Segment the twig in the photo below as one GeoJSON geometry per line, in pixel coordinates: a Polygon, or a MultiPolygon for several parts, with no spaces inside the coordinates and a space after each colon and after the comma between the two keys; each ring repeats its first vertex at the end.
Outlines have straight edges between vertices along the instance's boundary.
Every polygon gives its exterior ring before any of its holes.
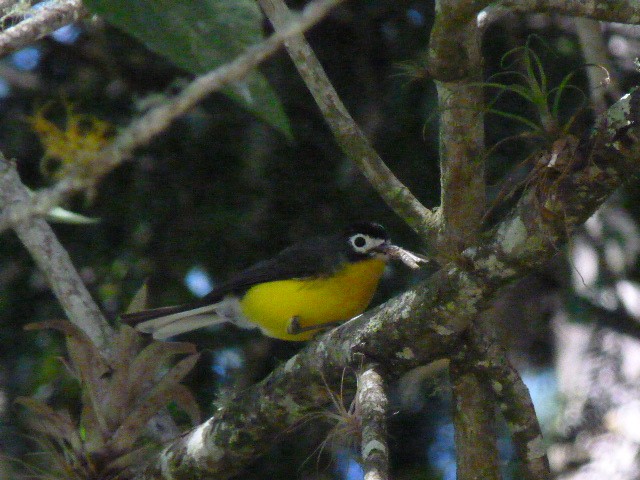
{"type": "Polygon", "coordinates": [[[261,43],[249,48],[245,53],[234,60],[214,70],[195,79],[178,95],[173,99],[155,108],[131,124],[117,136],[111,147],[107,151],[103,160],[107,172],[118,164],[136,148],[145,144],[168,127],[173,120],[187,112],[205,97],[231,83],[239,81],[260,63],[277,51],[286,40],[310,28],[327,15],[332,8],[343,0],[317,0],[308,4],[298,16],[292,18],[285,28],[275,33],[261,43]]]}
{"type": "Polygon", "coordinates": [[[511,365],[504,350],[497,343],[474,327],[470,329],[467,336],[472,354],[475,359],[474,366],[485,378],[483,383],[490,386],[499,402],[499,406],[512,432],[512,437],[522,470],[522,478],[526,480],[543,480],[551,478],[549,464],[540,427],[532,401],[527,388],[516,369],[511,365]]]}
{"type": "MultiPolygon", "coordinates": [[[[425,238],[432,237],[439,229],[440,222],[438,213],[425,208],[403,183],[391,171],[373,148],[360,128],[351,116],[337,94],[315,54],[302,34],[290,38],[284,43],[301,76],[312,94],[324,117],[345,154],[353,161],[389,206],[419,234],[425,238]]],[[[292,14],[283,0],[258,0],[261,6],[277,32],[283,30],[292,14]]]]}
{"type": "Polygon", "coordinates": [[[91,175],[82,177],[67,177],[51,188],[39,192],[28,202],[11,208],[0,215],[0,232],[34,215],[44,215],[74,192],[93,187],[100,179],[130,156],[135,148],[144,145],[168,127],[174,120],[188,111],[208,95],[231,83],[241,80],[256,66],[278,50],[285,40],[308,29],[318,22],[337,4],[343,0],[317,0],[308,4],[299,16],[294,17],[288,25],[262,42],[252,47],[232,61],[201,76],[197,77],[175,97],[154,108],[122,130],[110,145],[98,155],[91,167],[91,175]]]}
{"type": "Polygon", "coordinates": [[[640,340],[640,324],[637,319],[628,313],[621,304],[614,310],[605,309],[605,308],[590,301],[583,297],[576,295],[572,295],[569,301],[579,309],[584,318],[591,318],[598,327],[609,329],[621,335],[627,335],[640,340]]]}
{"type": "Polygon", "coordinates": [[[3,56],[15,50],[23,47],[38,40],[60,28],[66,25],[74,22],[89,14],[82,4],[82,0],[57,0],[39,8],[32,8],[29,12],[29,16],[16,25],[5,30],[0,33],[0,56],[3,56]]]}
{"type": "Polygon", "coordinates": [[[62,203],[66,196],[77,190],[81,189],[84,183],[73,178],[67,177],[59,182],[52,188],[39,192],[31,196],[25,202],[14,203],[5,205],[0,214],[0,234],[15,225],[18,225],[28,220],[32,217],[42,217],[49,213],[53,208],[62,203]]]}
{"type": "Polygon", "coordinates": [[[387,434],[386,421],[388,402],[384,389],[383,379],[374,366],[368,366],[358,377],[356,400],[358,407],[357,411],[361,421],[361,454],[365,480],[385,480],[389,478],[389,453],[387,441],[387,434]]]}
{"type": "MultiPolygon", "coordinates": [[[[46,277],[50,286],[71,322],[83,330],[101,352],[108,352],[112,331],[81,280],[68,255],[45,220],[33,218],[13,225],[16,233],[46,277]]],[[[15,164],[7,161],[0,153],[0,208],[4,209],[11,204],[28,202],[30,193],[20,180],[15,164]]]]}

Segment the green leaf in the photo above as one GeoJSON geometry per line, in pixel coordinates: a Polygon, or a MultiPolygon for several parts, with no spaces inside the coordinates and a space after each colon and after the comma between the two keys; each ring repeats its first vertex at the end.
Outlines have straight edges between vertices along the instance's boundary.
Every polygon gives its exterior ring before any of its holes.
{"type": "MultiPolygon", "coordinates": [[[[232,60],[250,46],[262,40],[262,16],[255,0],[204,0],[200,1],[182,0],[85,0],[86,6],[93,12],[102,16],[109,22],[137,38],[151,50],[167,58],[180,67],[194,74],[201,74],[232,60]]],[[[288,119],[277,96],[263,76],[257,71],[248,75],[244,82],[226,88],[222,92],[242,104],[254,114],[287,135],[291,135],[288,119]]]]}
{"type": "Polygon", "coordinates": [[[539,132],[541,130],[540,126],[523,116],[492,108],[483,109],[485,113],[491,113],[505,118],[514,120],[519,122],[530,128],[532,132],[533,131],[539,132]]]}

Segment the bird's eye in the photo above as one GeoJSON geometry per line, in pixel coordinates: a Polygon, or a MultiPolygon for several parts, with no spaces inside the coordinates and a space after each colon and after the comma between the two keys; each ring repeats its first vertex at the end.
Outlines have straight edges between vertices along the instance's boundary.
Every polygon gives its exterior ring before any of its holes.
{"type": "Polygon", "coordinates": [[[353,237],[352,238],[352,243],[356,248],[361,249],[367,244],[367,242],[366,238],[362,235],[357,235],[353,237]]]}

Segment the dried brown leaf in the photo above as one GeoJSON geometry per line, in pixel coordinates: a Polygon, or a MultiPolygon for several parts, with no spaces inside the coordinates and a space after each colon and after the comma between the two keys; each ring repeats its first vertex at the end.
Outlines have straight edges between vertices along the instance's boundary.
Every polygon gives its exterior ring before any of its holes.
{"type": "Polygon", "coordinates": [[[36,431],[50,436],[62,445],[66,444],[76,452],[82,451],[82,441],[79,435],[77,427],[68,411],[64,410],[56,411],[48,405],[36,399],[29,397],[20,397],[16,399],[17,403],[26,407],[34,416],[31,420],[31,428],[36,431]]]}
{"type": "Polygon", "coordinates": [[[113,356],[116,362],[119,361],[125,364],[129,364],[132,358],[136,356],[141,349],[143,340],[140,334],[131,327],[127,325],[121,325],[113,339],[113,356]]]}
{"type": "Polygon", "coordinates": [[[141,447],[123,455],[118,456],[115,460],[109,463],[105,468],[106,476],[111,480],[123,479],[128,479],[132,478],[132,470],[140,469],[153,454],[158,451],[158,446],[147,444],[141,447]]]}
{"type": "Polygon", "coordinates": [[[79,376],[82,382],[92,381],[96,384],[100,383],[100,379],[104,377],[109,371],[109,366],[102,356],[99,351],[84,332],[67,320],[52,320],[48,321],[27,324],[24,328],[26,330],[55,329],[63,333],[67,340],[67,346],[72,366],[79,376]]]}
{"type": "Polygon", "coordinates": [[[41,450],[38,454],[43,457],[38,463],[42,465],[46,465],[46,469],[34,467],[33,463],[24,464],[32,474],[30,478],[41,480],[59,480],[63,478],[66,480],[85,480],[92,477],[82,468],[83,463],[81,458],[83,451],[73,456],[67,451],[60,452],[59,443],[46,436],[41,435],[30,438],[39,445],[41,450]]]}
{"type": "Polygon", "coordinates": [[[65,320],[53,320],[25,325],[25,330],[32,330],[48,328],[59,330],[65,335],[68,353],[71,363],[91,402],[93,410],[98,421],[102,432],[109,431],[107,419],[103,416],[102,401],[108,390],[106,382],[111,369],[96,347],[85,333],[70,322],[65,320]]]}
{"type": "Polygon", "coordinates": [[[175,386],[173,394],[173,401],[175,401],[178,407],[188,415],[193,426],[197,425],[201,423],[201,415],[199,407],[195,397],[189,388],[182,384],[179,384],[175,386]]]}
{"type": "Polygon", "coordinates": [[[132,410],[113,436],[111,440],[111,446],[117,450],[122,450],[131,446],[142,433],[148,421],[162,408],[173,400],[173,396],[176,386],[191,370],[199,358],[199,354],[193,354],[180,361],[167,372],[150,391],[148,395],[132,410]]]}
{"type": "Polygon", "coordinates": [[[142,338],[133,328],[122,325],[114,339],[114,360],[112,364],[113,370],[107,383],[102,401],[103,414],[105,415],[110,431],[114,431],[124,417],[129,406],[134,403],[138,395],[137,390],[140,387],[131,381],[131,371],[135,368],[132,363],[141,348],[142,338]]]}
{"type": "Polygon", "coordinates": [[[88,397],[88,393],[83,391],[81,402],[82,408],[80,422],[84,432],[84,437],[83,439],[86,451],[91,453],[103,451],[109,437],[113,430],[109,430],[104,421],[100,420],[91,401],[88,397]]]}
{"type": "MultiPolygon", "coordinates": [[[[166,367],[166,363],[175,355],[196,353],[196,348],[194,344],[186,342],[166,342],[154,341],[142,350],[138,356],[133,360],[130,370],[130,380],[131,384],[144,388],[148,388],[149,382],[153,382],[166,367]]],[[[139,394],[144,393],[141,390],[139,394]]]]}

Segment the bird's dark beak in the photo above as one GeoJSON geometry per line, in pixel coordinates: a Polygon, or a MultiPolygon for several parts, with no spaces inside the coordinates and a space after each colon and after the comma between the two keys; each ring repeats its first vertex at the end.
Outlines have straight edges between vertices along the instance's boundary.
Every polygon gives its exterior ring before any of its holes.
{"type": "Polygon", "coordinates": [[[421,264],[426,263],[430,260],[423,256],[409,251],[398,246],[394,245],[389,242],[385,242],[375,249],[392,259],[399,260],[412,269],[420,268],[421,264]]]}

